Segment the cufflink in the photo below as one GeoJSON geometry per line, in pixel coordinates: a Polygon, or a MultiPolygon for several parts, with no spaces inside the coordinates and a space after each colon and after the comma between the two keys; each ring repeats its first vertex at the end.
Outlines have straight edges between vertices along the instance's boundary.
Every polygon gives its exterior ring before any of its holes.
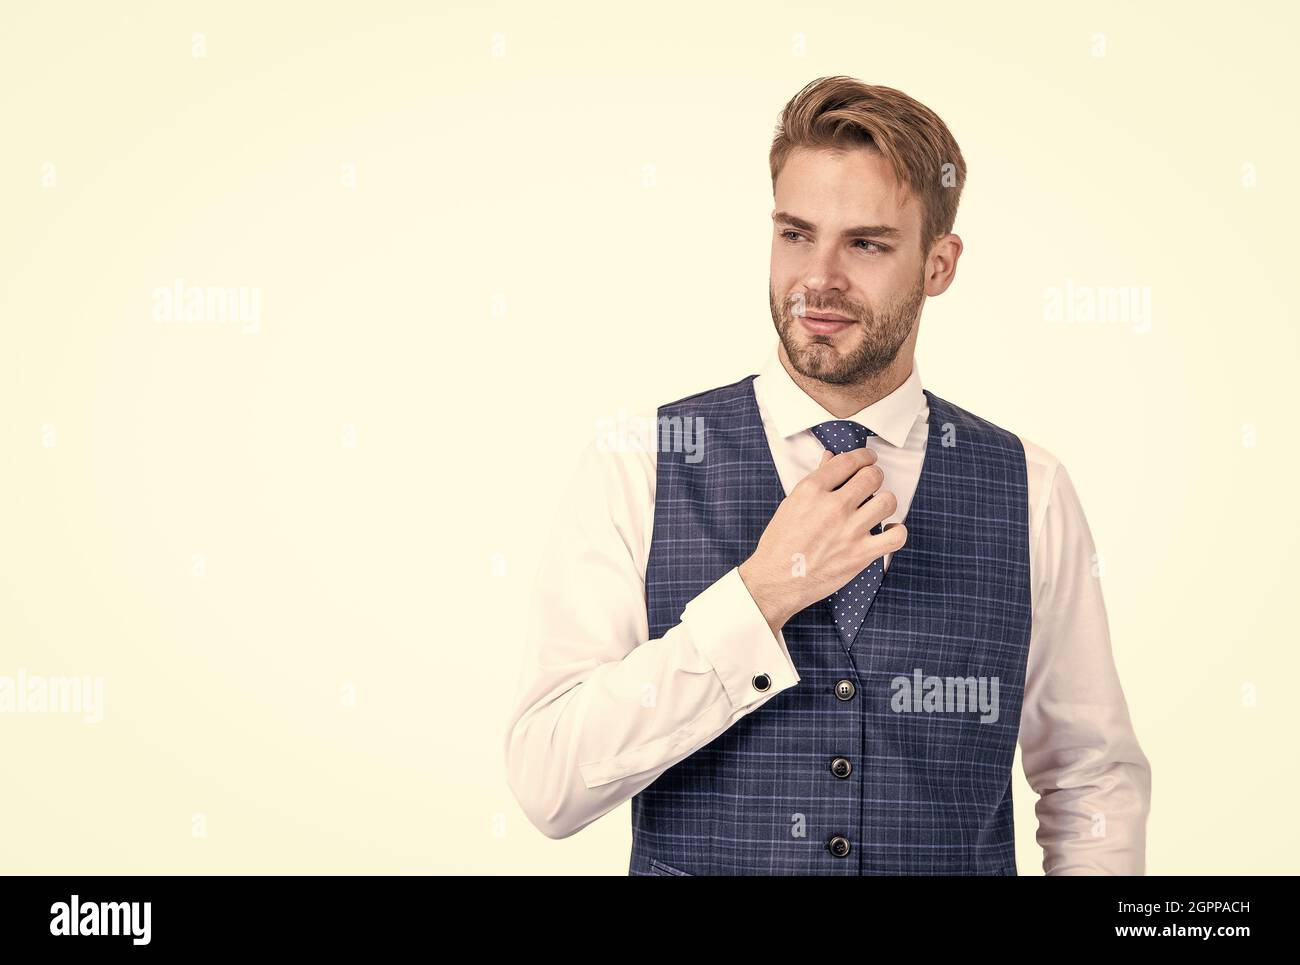
{"type": "Polygon", "coordinates": [[[770,677],[766,674],[759,674],[753,677],[752,684],[755,689],[761,692],[767,691],[771,686],[771,682],[770,677]]]}

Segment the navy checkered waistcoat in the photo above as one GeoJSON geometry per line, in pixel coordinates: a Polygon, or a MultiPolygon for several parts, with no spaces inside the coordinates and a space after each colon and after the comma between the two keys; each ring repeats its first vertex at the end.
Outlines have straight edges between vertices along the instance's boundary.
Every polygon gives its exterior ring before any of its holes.
{"type": "MultiPolygon", "coordinates": [[[[782,630],[801,682],[777,695],[660,776],[632,799],[631,875],[778,874],[835,875],[1016,875],[1011,782],[1031,625],[1027,472],[1023,447],[1018,437],[926,391],[930,427],[921,476],[906,517],[907,543],[892,558],[853,646],[841,643],[826,599],[796,614],[782,630]],[[951,703],[935,712],[896,694],[896,677],[915,681],[918,669],[924,677],[997,679],[998,719],[951,703]]],[[[688,461],[683,451],[658,451],[654,525],[645,580],[651,640],[678,624],[686,604],[749,556],[785,495],[759,415],[751,377],[659,407],[660,418],[702,419],[703,459],[688,461]]]]}

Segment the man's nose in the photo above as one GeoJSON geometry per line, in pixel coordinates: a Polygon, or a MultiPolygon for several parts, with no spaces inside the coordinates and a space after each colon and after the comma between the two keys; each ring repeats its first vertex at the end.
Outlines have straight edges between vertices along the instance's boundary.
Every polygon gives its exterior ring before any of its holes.
{"type": "Polygon", "coordinates": [[[841,253],[833,246],[817,246],[811,255],[803,276],[803,283],[809,294],[833,291],[843,291],[847,285],[841,253]]]}

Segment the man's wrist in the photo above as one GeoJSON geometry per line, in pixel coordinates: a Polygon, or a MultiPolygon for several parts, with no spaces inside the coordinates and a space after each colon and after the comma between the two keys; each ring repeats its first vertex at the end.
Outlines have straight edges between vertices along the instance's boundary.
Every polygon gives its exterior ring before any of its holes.
{"type": "Polygon", "coordinates": [[[784,589],[778,581],[764,577],[762,573],[757,571],[751,559],[741,563],[738,569],[743,583],[774,633],[779,633],[784,625],[796,611],[791,607],[788,590],[784,589]]]}

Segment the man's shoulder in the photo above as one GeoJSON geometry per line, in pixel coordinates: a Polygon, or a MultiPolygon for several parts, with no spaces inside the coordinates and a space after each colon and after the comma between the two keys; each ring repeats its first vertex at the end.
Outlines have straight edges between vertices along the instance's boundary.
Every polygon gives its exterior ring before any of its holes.
{"type": "Polygon", "coordinates": [[[1031,475],[1037,475],[1046,480],[1050,480],[1055,474],[1060,464],[1060,459],[1048,449],[1020,434],[1018,437],[1024,449],[1027,467],[1031,475]]]}
{"type": "Polygon", "coordinates": [[[756,376],[751,374],[730,383],[690,394],[652,408],[640,406],[631,411],[621,410],[617,416],[604,416],[596,420],[595,429],[580,458],[580,471],[589,477],[601,477],[614,493],[640,500],[653,499],[658,453],[665,430],[665,420],[678,421],[684,415],[701,416],[711,413],[716,416],[721,408],[738,408],[754,397],[751,384],[756,376]]]}
{"type": "MultiPolygon", "coordinates": [[[[953,423],[959,439],[962,431],[975,432],[985,439],[998,439],[1005,446],[1013,446],[1023,452],[1030,507],[1031,526],[1036,530],[1046,510],[1061,467],[1061,461],[1055,453],[1037,442],[1000,424],[976,414],[943,398],[927,392],[932,401],[937,398],[942,416],[953,423]]],[[[935,431],[945,431],[945,426],[939,425],[935,431]]]]}
{"type": "Polygon", "coordinates": [[[986,435],[1001,438],[1008,441],[1021,439],[1015,432],[956,403],[927,389],[925,394],[932,410],[932,420],[937,416],[942,420],[941,425],[951,423],[953,429],[973,431],[986,435]]]}
{"type": "Polygon", "coordinates": [[[658,407],[659,411],[689,408],[706,407],[721,404],[733,404],[737,401],[746,400],[753,392],[751,385],[757,374],[750,374],[728,384],[696,392],[663,404],[658,407]]]}
{"type": "Polygon", "coordinates": [[[937,402],[942,417],[953,422],[956,429],[974,430],[989,435],[999,437],[1009,442],[1014,441],[1024,452],[1027,466],[1031,472],[1044,472],[1049,476],[1054,472],[1060,461],[1051,451],[1023,435],[987,418],[981,416],[927,390],[926,394],[932,404],[937,402]]]}
{"type": "Polygon", "coordinates": [[[641,505],[653,505],[659,450],[684,416],[702,419],[709,415],[718,416],[721,408],[731,407],[737,411],[752,398],[751,384],[755,376],[749,375],[729,384],[693,393],[653,408],[639,406],[631,411],[621,410],[617,416],[606,416],[596,420],[595,431],[581,455],[579,472],[589,479],[600,478],[610,499],[641,505]]]}

